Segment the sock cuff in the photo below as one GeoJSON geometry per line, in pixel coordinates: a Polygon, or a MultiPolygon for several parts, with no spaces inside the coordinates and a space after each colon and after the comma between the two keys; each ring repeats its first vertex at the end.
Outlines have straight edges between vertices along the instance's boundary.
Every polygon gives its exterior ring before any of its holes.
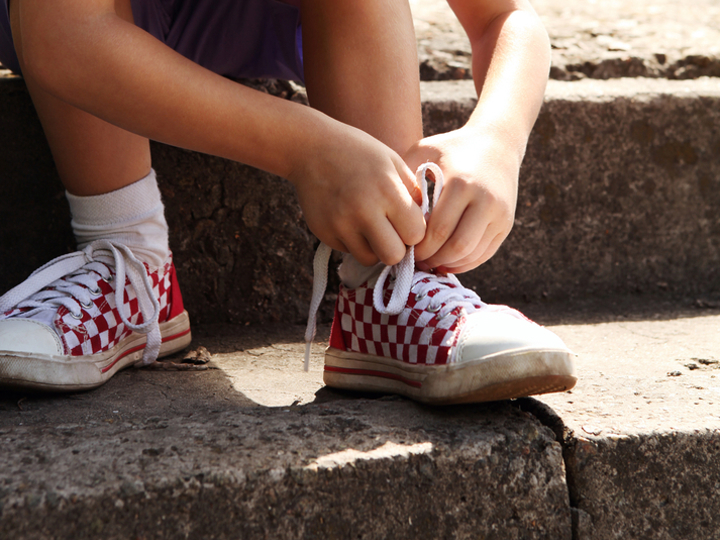
{"type": "Polygon", "coordinates": [[[73,195],[66,191],[66,196],[69,204],[73,222],[77,224],[96,225],[110,225],[137,220],[141,221],[163,209],[161,196],[157,183],[155,171],[151,169],[150,173],[143,178],[127,186],[108,193],[90,196],[79,196],[73,195]]]}

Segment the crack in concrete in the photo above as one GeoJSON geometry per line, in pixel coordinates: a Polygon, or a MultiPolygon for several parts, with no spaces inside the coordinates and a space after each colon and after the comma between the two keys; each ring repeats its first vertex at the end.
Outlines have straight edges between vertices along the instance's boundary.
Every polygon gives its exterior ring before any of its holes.
{"type": "Polygon", "coordinates": [[[522,411],[532,415],[543,425],[552,431],[557,442],[561,445],[569,503],[571,514],[571,524],[572,540],[584,540],[579,528],[588,527],[588,523],[580,524],[581,520],[585,522],[591,517],[577,506],[579,498],[577,485],[573,476],[572,469],[569,465],[569,456],[576,440],[574,431],[565,425],[562,419],[551,407],[536,399],[528,397],[517,399],[513,403],[522,411]]]}

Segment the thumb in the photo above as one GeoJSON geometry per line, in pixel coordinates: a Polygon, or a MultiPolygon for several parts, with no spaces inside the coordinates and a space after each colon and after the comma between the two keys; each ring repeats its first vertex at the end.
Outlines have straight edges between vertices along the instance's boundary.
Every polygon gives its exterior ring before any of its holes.
{"type": "Polygon", "coordinates": [[[418,206],[422,206],[422,194],[414,174],[402,158],[398,156],[395,161],[395,165],[399,176],[411,197],[418,206]]]}

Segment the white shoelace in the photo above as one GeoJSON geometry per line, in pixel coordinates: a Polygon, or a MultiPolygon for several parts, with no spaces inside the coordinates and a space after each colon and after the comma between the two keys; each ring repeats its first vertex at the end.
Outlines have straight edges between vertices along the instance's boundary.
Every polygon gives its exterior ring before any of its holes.
{"type": "Polygon", "coordinates": [[[148,365],[157,359],[161,343],[161,336],[158,323],[160,308],[144,265],[133,254],[130,249],[121,243],[105,240],[98,240],[91,243],[83,250],[56,258],[37,270],[26,280],[0,297],[0,314],[19,308],[29,309],[16,317],[29,318],[45,310],[55,311],[61,306],[66,307],[74,317],[80,318],[81,307],[90,307],[92,303],[91,297],[100,293],[96,287],[97,279],[93,273],[108,281],[115,280],[115,302],[122,321],[127,328],[139,333],[147,334],[147,341],[141,364],[148,365]],[[126,275],[135,292],[144,323],[135,325],[129,321],[129,315],[125,313],[124,303],[126,275]],[[114,267],[116,275],[114,279],[108,267],[114,267]]]}
{"type": "MultiPolygon", "coordinates": [[[[437,315],[442,318],[460,305],[474,311],[476,303],[487,307],[474,292],[463,287],[454,275],[440,276],[415,271],[414,246],[410,246],[401,262],[393,266],[386,266],[380,274],[374,287],[373,296],[374,309],[383,314],[399,314],[406,306],[411,290],[415,289],[416,301],[420,295],[420,300],[432,290],[443,289],[433,296],[433,306],[446,305],[446,309],[437,315]],[[394,287],[387,306],[383,302],[384,284],[391,272],[395,280],[394,287]],[[430,281],[423,284],[422,280],[429,277],[430,281]]],[[[327,284],[328,262],[333,249],[321,242],[316,253],[313,265],[314,269],[313,290],[305,336],[306,346],[304,365],[305,372],[309,370],[309,364],[311,345],[316,333],[317,311],[324,296],[327,284]]],[[[430,211],[426,175],[428,170],[433,173],[435,184],[433,192],[433,209],[437,203],[444,183],[443,174],[439,166],[433,163],[425,163],[416,170],[416,178],[422,193],[422,211],[425,216],[430,211]]]]}

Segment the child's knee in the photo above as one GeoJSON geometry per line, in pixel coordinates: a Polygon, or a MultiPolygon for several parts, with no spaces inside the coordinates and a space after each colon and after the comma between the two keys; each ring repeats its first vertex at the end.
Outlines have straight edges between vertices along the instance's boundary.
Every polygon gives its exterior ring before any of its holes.
{"type": "Polygon", "coordinates": [[[31,0],[14,0],[9,4],[10,24],[17,58],[24,77],[31,80],[44,89],[51,91],[63,77],[69,76],[65,60],[73,54],[69,46],[68,29],[74,25],[68,14],[64,11],[62,1],[52,5],[31,0]],[[22,2],[23,8],[21,13],[19,6],[22,2]]]}

